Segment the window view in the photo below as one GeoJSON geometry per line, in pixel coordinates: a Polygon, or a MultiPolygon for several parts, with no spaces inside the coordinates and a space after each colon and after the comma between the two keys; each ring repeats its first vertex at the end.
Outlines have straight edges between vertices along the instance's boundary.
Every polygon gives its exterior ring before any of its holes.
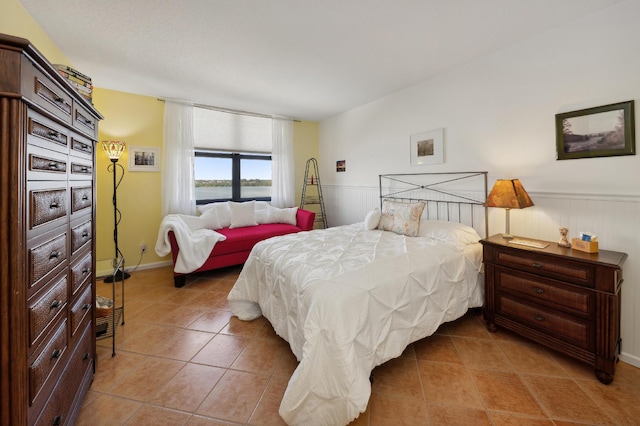
{"type": "Polygon", "coordinates": [[[196,204],[203,204],[215,201],[223,201],[227,200],[238,201],[252,200],[252,199],[269,201],[271,197],[271,156],[264,154],[253,154],[223,153],[207,151],[196,151],[194,168],[196,204]]]}

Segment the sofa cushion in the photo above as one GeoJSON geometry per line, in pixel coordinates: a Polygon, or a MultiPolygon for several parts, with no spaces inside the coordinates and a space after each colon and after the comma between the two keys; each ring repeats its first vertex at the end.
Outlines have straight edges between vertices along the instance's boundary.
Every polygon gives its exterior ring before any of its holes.
{"type": "Polygon", "coordinates": [[[296,226],[285,224],[275,223],[277,224],[264,224],[255,226],[236,228],[224,228],[216,231],[228,237],[223,243],[216,244],[210,255],[213,256],[251,250],[255,244],[261,241],[275,236],[284,235],[302,231],[296,226]]]}

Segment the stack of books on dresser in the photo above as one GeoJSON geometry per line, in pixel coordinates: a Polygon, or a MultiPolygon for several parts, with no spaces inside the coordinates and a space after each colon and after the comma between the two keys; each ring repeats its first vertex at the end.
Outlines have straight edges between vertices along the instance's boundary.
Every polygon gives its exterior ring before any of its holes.
{"type": "Polygon", "coordinates": [[[77,92],[90,102],[92,102],[92,94],[93,88],[91,78],[68,66],[63,64],[54,64],[54,66],[61,75],[75,88],[77,92]]]}

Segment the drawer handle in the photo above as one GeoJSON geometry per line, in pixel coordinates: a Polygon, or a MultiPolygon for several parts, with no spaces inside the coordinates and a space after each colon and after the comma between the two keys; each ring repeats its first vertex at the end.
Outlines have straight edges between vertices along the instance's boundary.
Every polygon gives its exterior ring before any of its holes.
{"type": "Polygon", "coordinates": [[[90,304],[84,304],[82,307],[82,309],[86,311],[86,310],[90,309],[92,305],[90,304]]]}
{"type": "Polygon", "coordinates": [[[51,208],[49,209],[55,209],[60,208],[60,203],[59,203],[56,201],[55,201],[51,203],[49,207],[51,208]]]}
{"type": "Polygon", "coordinates": [[[59,349],[55,349],[57,350],[54,350],[51,356],[51,359],[57,359],[59,358],[61,354],[61,350],[59,349]]]}
{"type": "Polygon", "coordinates": [[[85,231],[84,233],[83,231],[82,238],[87,238],[89,235],[87,231],[85,231]]]}
{"type": "Polygon", "coordinates": [[[85,361],[89,359],[90,359],[90,353],[85,353],[82,358],[83,361],[85,361]]]}
{"type": "Polygon", "coordinates": [[[56,170],[58,169],[58,164],[54,162],[50,162],[48,165],[49,169],[56,170]]]}
{"type": "Polygon", "coordinates": [[[92,124],[92,121],[89,119],[83,117],[82,120],[83,120],[85,124],[92,124]]]}
{"type": "Polygon", "coordinates": [[[88,167],[84,166],[86,167],[82,167],[81,170],[81,172],[87,173],[89,171],[88,167]]]}
{"type": "Polygon", "coordinates": [[[61,253],[57,251],[53,252],[52,252],[49,257],[50,261],[52,259],[56,259],[60,257],[61,253]]]}
{"type": "Polygon", "coordinates": [[[535,262],[531,265],[535,268],[539,268],[538,269],[542,268],[542,264],[538,263],[539,262],[535,262]]]}
{"type": "Polygon", "coordinates": [[[534,319],[540,322],[544,321],[545,317],[540,314],[536,314],[534,318],[536,318],[534,319]]]}
{"type": "Polygon", "coordinates": [[[89,273],[89,272],[88,268],[84,268],[82,271],[82,274],[85,275],[89,273]]]}
{"type": "Polygon", "coordinates": [[[54,417],[52,424],[52,426],[57,426],[61,425],[62,421],[62,416],[60,415],[56,415],[58,416],[54,417]]]}
{"type": "Polygon", "coordinates": [[[54,99],[56,103],[63,103],[64,101],[64,99],[58,96],[56,96],[55,99],[54,99]]]}
{"type": "Polygon", "coordinates": [[[538,287],[534,287],[533,289],[535,293],[539,294],[543,294],[544,292],[544,290],[543,289],[538,287]]]}
{"type": "Polygon", "coordinates": [[[54,131],[51,131],[47,134],[51,137],[54,138],[58,138],[62,135],[58,132],[54,131]]]}
{"type": "Polygon", "coordinates": [[[62,302],[58,300],[55,300],[51,303],[50,308],[51,309],[55,309],[61,306],[62,302]]]}
{"type": "Polygon", "coordinates": [[[84,196],[83,194],[82,201],[86,201],[88,200],[88,196],[85,194],[84,196]]]}

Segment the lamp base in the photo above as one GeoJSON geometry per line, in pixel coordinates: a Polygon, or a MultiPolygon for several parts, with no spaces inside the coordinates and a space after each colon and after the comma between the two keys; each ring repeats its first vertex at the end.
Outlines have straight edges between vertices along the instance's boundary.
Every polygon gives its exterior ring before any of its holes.
{"type": "Polygon", "coordinates": [[[103,282],[106,283],[111,283],[120,281],[128,279],[130,276],[130,274],[126,272],[121,269],[118,269],[114,275],[111,275],[104,278],[103,282]]]}

